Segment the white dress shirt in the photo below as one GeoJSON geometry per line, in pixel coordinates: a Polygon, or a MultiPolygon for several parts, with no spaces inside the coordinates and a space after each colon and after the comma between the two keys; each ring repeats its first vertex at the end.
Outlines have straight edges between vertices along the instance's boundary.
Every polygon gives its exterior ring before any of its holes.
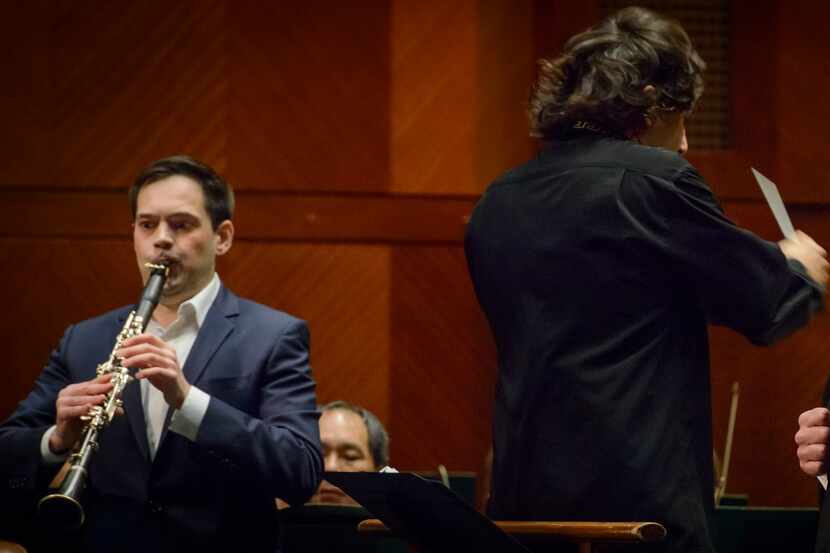
{"type": "MultiPolygon", "coordinates": [[[[222,286],[215,272],[213,278],[200,292],[179,306],[176,320],[165,329],[153,319],[147,326],[146,332],[158,336],[175,349],[180,369],[184,366],[201,327],[222,286]]],[[[173,413],[168,430],[195,441],[202,420],[209,404],[210,396],[201,390],[192,385],[180,409],[173,413]]],[[[141,396],[151,457],[156,454],[169,406],[165,401],[162,392],[153,386],[147,379],[140,380],[141,396]]],[[[63,462],[69,453],[55,454],[48,448],[49,439],[56,427],[52,426],[44,434],[41,441],[41,451],[44,461],[54,463],[63,462]]]]}

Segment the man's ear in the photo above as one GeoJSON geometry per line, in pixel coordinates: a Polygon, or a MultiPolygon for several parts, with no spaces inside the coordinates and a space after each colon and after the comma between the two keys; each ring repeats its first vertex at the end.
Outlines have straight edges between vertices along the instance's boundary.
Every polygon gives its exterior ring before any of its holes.
{"type": "Polygon", "coordinates": [[[232,222],[229,220],[225,220],[219,225],[215,231],[216,247],[215,246],[216,255],[223,255],[229,251],[232,245],[234,233],[234,228],[232,222]]]}
{"type": "MultiPolygon", "coordinates": [[[[657,93],[655,86],[648,84],[643,89],[644,94],[652,99],[656,99],[657,93]]],[[[652,111],[647,110],[644,116],[645,123],[647,128],[651,128],[655,123],[654,116],[652,111]]]]}

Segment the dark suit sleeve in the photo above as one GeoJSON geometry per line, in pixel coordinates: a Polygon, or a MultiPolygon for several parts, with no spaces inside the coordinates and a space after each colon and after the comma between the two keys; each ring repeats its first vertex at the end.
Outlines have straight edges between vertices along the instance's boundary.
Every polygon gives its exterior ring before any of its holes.
{"type": "Polygon", "coordinates": [[[268,359],[260,387],[261,396],[258,417],[252,416],[215,397],[211,398],[197,437],[197,443],[237,466],[254,487],[268,486],[272,496],[279,497],[292,504],[303,503],[316,490],[322,476],[322,458],[319,447],[318,413],[316,409],[315,385],[309,369],[309,336],[306,324],[295,320],[284,330],[268,359]]]}
{"type": "Polygon", "coordinates": [[[56,422],[55,402],[59,391],[69,383],[65,366],[65,353],[71,340],[73,327],[68,327],[57,348],[51,353],[48,363],[38,378],[31,392],[18,406],[9,418],[0,425],[0,520],[2,536],[21,537],[27,530],[27,525],[33,514],[37,503],[61,464],[45,464],[42,459],[40,445],[44,432],[56,422]]]}
{"type": "MultiPolygon", "coordinates": [[[[36,381],[32,391],[18,406],[9,418],[0,425],[0,451],[4,452],[0,457],[0,472],[3,476],[2,486],[32,491],[47,484],[41,480],[43,464],[40,448],[40,441],[45,431],[55,423],[56,413],[55,403],[59,392],[70,382],[65,363],[65,354],[71,341],[74,327],[70,326],[65,332],[57,348],[52,351],[48,362],[36,381]]],[[[48,477],[54,474],[60,466],[47,467],[48,477]]]]}
{"type": "Polygon", "coordinates": [[[800,263],[786,260],[777,244],[763,240],[747,230],[738,227],[726,217],[708,186],[693,167],[686,165],[670,180],[634,173],[626,173],[620,189],[620,205],[628,220],[630,231],[651,248],[657,249],[677,283],[691,290],[712,324],[727,326],[743,334],[756,344],[768,344],[791,333],[805,324],[822,305],[824,289],[809,278],[800,263]]]}

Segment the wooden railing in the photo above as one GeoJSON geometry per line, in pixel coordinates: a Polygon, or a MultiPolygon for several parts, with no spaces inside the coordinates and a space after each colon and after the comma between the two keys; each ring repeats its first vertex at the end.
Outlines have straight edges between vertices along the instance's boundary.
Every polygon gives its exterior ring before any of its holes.
{"type": "MultiPolygon", "coordinates": [[[[578,544],[580,553],[591,553],[595,543],[622,542],[658,542],[665,538],[667,529],[657,522],[579,522],[517,521],[494,521],[497,526],[505,532],[521,541],[566,541],[578,544]]],[[[392,532],[378,519],[367,519],[358,524],[358,531],[364,534],[387,535],[392,532]]]]}

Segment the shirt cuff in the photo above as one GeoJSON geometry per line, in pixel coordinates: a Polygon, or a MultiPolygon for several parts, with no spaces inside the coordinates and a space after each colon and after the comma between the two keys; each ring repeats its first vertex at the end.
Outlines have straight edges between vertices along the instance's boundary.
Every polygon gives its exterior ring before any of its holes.
{"type": "Polygon", "coordinates": [[[826,474],[822,474],[817,477],[820,483],[825,490],[827,490],[828,486],[828,475],[826,474]]]}
{"type": "Polygon", "coordinates": [[[181,408],[175,411],[172,416],[169,430],[195,442],[202,421],[209,405],[210,400],[210,396],[201,390],[191,385],[187,396],[182,404],[181,408]]]}
{"type": "Polygon", "coordinates": [[[51,436],[56,430],[56,426],[54,425],[44,432],[40,443],[41,457],[44,462],[50,464],[56,464],[63,463],[69,456],[69,451],[59,454],[53,453],[49,447],[49,441],[51,436]]]}

